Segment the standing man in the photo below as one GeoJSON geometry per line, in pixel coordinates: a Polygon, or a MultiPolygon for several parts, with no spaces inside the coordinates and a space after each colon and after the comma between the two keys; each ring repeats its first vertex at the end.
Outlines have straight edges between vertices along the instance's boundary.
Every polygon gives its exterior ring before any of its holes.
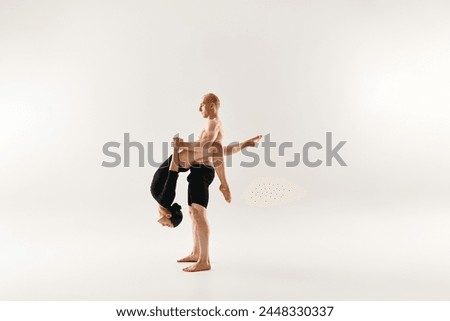
{"type": "Polygon", "coordinates": [[[210,93],[203,96],[199,109],[202,115],[206,120],[206,127],[202,130],[198,142],[185,142],[180,138],[175,138],[173,142],[174,151],[172,156],[162,164],[155,174],[151,186],[152,195],[158,203],[158,211],[160,215],[159,223],[163,226],[174,227],[180,223],[182,216],[179,205],[175,203],[171,205],[175,196],[176,183],[179,172],[190,171],[188,178],[188,199],[189,211],[192,221],[193,243],[193,251],[187,256],[177,261],[195,263],[183,269],[187,272],[210,270],[211,266],[209,256],[209,226],[206,214],[206,210],[209,199],[209,186],[212,182],[216,171],[221,183],[219,188],[227,202],[231,202],[231,194],[225,174],[225,163],[223,159],[223,155],[231,155],[247,147],[254,147],[263,136],[259,135],[242,142],[222,147],[223,129],[219,116],[220,100],[215,94],[210,93]]]}
{"type": "Polygon", "coordinates": [[[209,186],[214,178],[214,170],[215,168],[221,182],[220,189],[224,196],[227,202],[231,202],[231,195],[228,183],[225,174],[225,165],[223,161],[223,151],[221,146],[223,137],[223,128],[219,117],[220,99],[214,94],[210,93],[203,96],[199,109],[200,113],[206,120],[206,126],[201,132],[199,139],[200,148],[198,148],[199,143],[180,142],[179,147],[194,153],[184,154],[178,154],[179,164],[184,164],[190,160],[194,159],[194,163],[190,168],[191,172],[188,177],[188,199],[189,211],[192,221],[193,239],[194,243],[192,252],[187,256],[177,261],[180,262],[194,262],[194,264],[183,269],[185,272],[193,272],[206,270],[210,270],[211,267],[209,255],[209,236],[210,232],[206,210],[209,198],[209,186]],[[210,153],[204,153],[204,146],[220,144],[220,153],[222,157],[222,161],[219,159],[212,161],[210,153]],[[182,155],[186,155],[190,159],[183,158],[182,155]]]}

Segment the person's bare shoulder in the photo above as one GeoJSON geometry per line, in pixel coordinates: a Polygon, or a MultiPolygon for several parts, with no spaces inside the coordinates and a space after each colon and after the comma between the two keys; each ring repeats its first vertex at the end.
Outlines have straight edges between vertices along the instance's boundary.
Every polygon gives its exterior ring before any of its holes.
{"type": "Polygon", "coordinates": [[[223,134],[223,129],[222,122],[219,120],[215,120],[216,122],[215,127],[216,125],[216,133],[217,133],[215,141],[219,143],[222,143],[224,132],[223,134]]]}
{"type": "Polygon", "coordinates": [[[209,119],[208,122],[208,131],[211,132],[215,132],[217,133],[221,127],[221,123],[220,120],[214,119],[209,119]]]}
{"type": "Polygon", "coordinates": [[[221,121],[217,119],[208,119],[208,125],[212,124],[217,125],[221,124],[221,121]]]}

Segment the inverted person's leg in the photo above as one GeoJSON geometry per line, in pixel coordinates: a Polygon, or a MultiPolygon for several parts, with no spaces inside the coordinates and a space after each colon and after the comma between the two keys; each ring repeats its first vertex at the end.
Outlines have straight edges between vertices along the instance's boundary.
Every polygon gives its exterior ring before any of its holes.
{"type": "Polygon", "coordinates": [[[224,155],[227,156],[234,154],[241,151],[243,149],[249,147],[255,147],[256,145],[262,137],[262,135],[258,135],[256,136],[239,143],[236,143],[228,145],[223,148],[224,155]]]}
{"type": "MultiPolygon", "coordinates": [[[[179,159],[178,157],[179,149],[175,143],[173,145],[173,152],[170,164],[168,170],[167,178],[165,182],[164,181],[164,186],[160,194],[160,198],[158,202],[167,209],[171,206],[174,200],[178,175],[179,168],[178,167],[179,159]]],[[[180,139],[178,138],[174,138],[174,142],[180,139]]]]}
{"type": "Polygon", "coordinates": [[[252,147],[256,146],[256,144],[262,137],[260,134],[243,142],[229,145],[214,153],[213,160],[213,165],[221,183],[219,189],[228,203],[230,203],[232,198],[230,188],[226,177],[225,170],[225,164],[224,155],[231,155],[240,151],[244,148],[248,147],[252,147]]]}
{"type": "MultiPolygon", "coordinates": [[[[165,216],[169,216],[170,214],[169,208],[172,204],[175,198],[176,192],[176,187],[178,176],[178,161],[177,157],[179,149],[175,143],[170,163],[168,169],[166,162],[161,166],[166,166],[166,167],[158,170],[161,170],[167,171],[165,175],[166,178],[164,182],[159,183],[163,185],[161,189],[154,193],[156,197],[155,197],[158,203],[158,210],[160,217],[165,216]]],[[[174,138],[174,142],[177,138],[174,138]]]]}
{"type": "MultiPolygon", "coordinates": [[[[208,156],[212,156],[210,154],[205,152],[202,148],[199,147],[194,150],[196,151],[191,151],[180,149],[179,155],[180,163],[182,167],[188,168],[196,162],[203,162],[208,159],[208,156]],[[183,165],[186,163],[187,167],[183,165]]],[[[261,135],[257,135],[242,142],[230,144],[223,147],[223,156],[229,156],[241,151],[243,149],[249,147],[255,147],[262,137],[261,135]]],[[[216,146],[217,142],[212,146],[216,146]]]]}
{"type": "Polygon", "coordinates": [[[230,188],[227,179],[226,180],[224,155],[231,155],[240,151],[244,148],[248,147],[252,147],[256,146],[256,144],[262,137],[260,134],[243,142],[229,145],[225,147],[221,147],[221,150],[217,151],[213,154],[213,165],[221,183],[219,189],[224,196],[225,200],[230,203],[232,198],[230,188]]]}
{"type": "Polygon", "coordinates": [[[226,201],[229,203],[231,202],[231,193],[225,172],[225,163],[223,155],[223,148],[221,144],[216,143],[214,147],[217,149],[213,154],[213,161],[212,161],[215,171],[216,172],[221,184],[220,183],[219,189],[223,195],[226,201]]]}

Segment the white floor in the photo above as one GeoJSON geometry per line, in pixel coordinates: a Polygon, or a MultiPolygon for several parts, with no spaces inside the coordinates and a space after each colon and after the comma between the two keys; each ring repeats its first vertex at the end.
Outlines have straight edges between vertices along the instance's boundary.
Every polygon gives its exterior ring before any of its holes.
{"type": "Polygon", "coordinates": [[[372,208],[360,205],[348,211],[349,204],[304,202],[300,205],[263,209],[241,206],[230,207],[228,211],[215,209],[212,205],[210,210],[212,271],[186,274],[180,270],[187,264],[176,263],[176,259],[186,254],[191,246],[189,217],[178,229],[170,230],[157,226],[154,217],[140,210],[123,213],[104,214],[81,219],[74,213],[9,216],[0,229],[0,248],[3,257],[0,267],[0,300],[450,300],[450,238],[449,234],[450,218],[443,207],[423,208],[408,211],[404,208],[372,208]]]}

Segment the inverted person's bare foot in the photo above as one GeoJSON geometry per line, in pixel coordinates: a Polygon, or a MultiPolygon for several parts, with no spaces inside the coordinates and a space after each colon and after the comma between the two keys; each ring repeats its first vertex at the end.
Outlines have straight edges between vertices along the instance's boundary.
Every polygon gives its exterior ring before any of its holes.
{"type": "Polygon", "coordinates": [[[231,202],[231,193],[229,188],[228,185],[221,184],[219,187],[219,189],[222,193],[226,201],[229,203],[231,202]]]}
{"type": "Polygon", "coordinates": [[[184,262],[197,262],[199,258],[199,255],[193,254],[191,254],[181,259],[179,259],[176,261],[181,263],[184,262]]]}
{"type": "Polygon", "coordinates": [[[210,270],[211,269],[211,265],[209,263],[205,262],[198,262],[194,264],[185,268],[183,268],[183,271],[188,272],[194,272],[210,270]]]}
{"type": "Polygon", "coordinates": [[[258,135],[254,137],[247,140],[243,142],[241,148],[251,147],[255,147],[258,142],[262,139],[262,135],[258,135]]]}

